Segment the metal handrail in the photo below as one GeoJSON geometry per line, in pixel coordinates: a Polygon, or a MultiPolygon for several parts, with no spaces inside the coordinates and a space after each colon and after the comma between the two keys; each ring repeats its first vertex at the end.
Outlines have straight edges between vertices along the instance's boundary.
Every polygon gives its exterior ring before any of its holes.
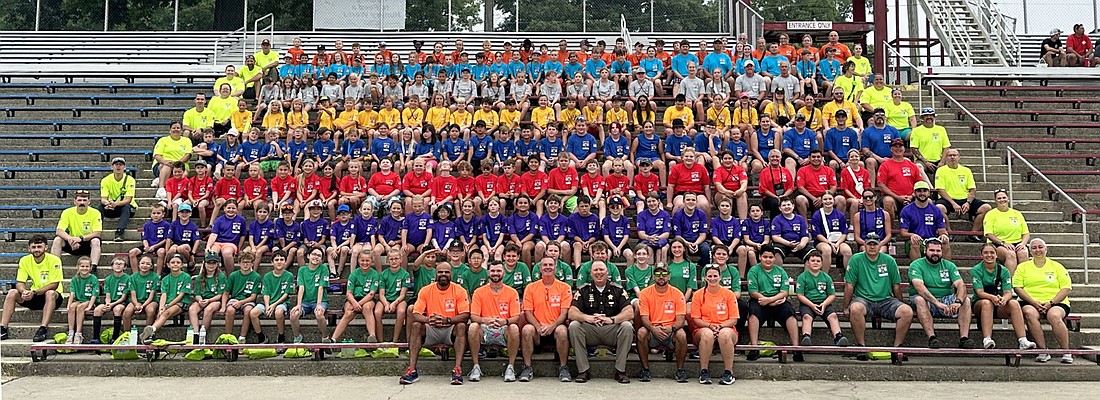
{"type": "Polygon", "coordinates": [[[734,4],[734,15],[735,19],[734,23],[735,27],[734,32],[741,33],[745,33],[748,38],[749,43],[754,43],[756,39],[764,34],[763,28],[764,18],[744,0],[732,0],[734,4]]]}
{"type": "Polygon", "coordinates": [[[929,82],[929,83],[933,90],[931,92],[931,101],[933,108],[936,104],[935,97],[935,91],[938,90],[957,107],[977,123],[978,127],[980,144],[980,153],[982,161],[982,180],[987,182],[987,174],[988,164],[986,158],[986,142],[984,132],[984,123],[970,112],[966,107],[962,105],[953,97],[944,90],[940,85],[933,81],[929,82]]]}
{"type": "MultiPolygon", "coordinates": [[[[220,51],[219,43],[223,40],[227,39],[241,33],[243,41],[247,41],[246,34],[247,36],[246,25],[241,27],[220,37],[214,41],[213,50],[213,64],[216,65],[218,64],[218,55],[220,51]]],[[[242,63],[244,61],[242,55],[242,63]]]]}
{"type": "Polygon", "coordinates": [[[1085,284],[1089,284],[1089,258],[1088,254],[1089,242],[1089,238],[1087,230],[1087,214],[1086,209],[1082,206],[1032,164],[1021,155],[1011,146],[1006,146],[1007,153],[1006,158],[1008,166],[1008,190],[1010,201],[1012,203],[1014,193],[1013,184],[1013,163],[1012,161],[1014,157],[1021,161],[1037,176],[1043,180],[1080,212],[1082,227],[1083,253],[1085,277],[1085,284]]]}
{"type": "Polygon", "coordinates": [[[269,13],[256,19],[254,22],[253,36],[254,34],[252,49],[253,54],[258,51],[258,42],[262,31],[266,31],[269,33],[268,40],[272,42],[274,41],[274,33],[275,21],[273,13],[269,13]],[[262,28],[259,28],[260,22],[266,19],[270,19],[270,23],[266,26],[262,28]]]}
{"type": "MultiPolygon", "coordinates": [[[[889,79],[889,64],[890,54],[894,55],[895,59],[899,60],[910,67],[917,74],[917,82],[918,86],[923,84],[923,77],[924,73],[915,65],[905,58],[901,56],[899,52],[892,46],[886,43],[882,43],[888,52],[887,57],[884,57],[884,79],[889,79]]],[[[923,97],[923,90],[918,90],[918,105],[920,108],[924,108],[923,97]]],[[[900,74],[896,78],[894,82],[895,85],[900,85],[900,74]]]]}

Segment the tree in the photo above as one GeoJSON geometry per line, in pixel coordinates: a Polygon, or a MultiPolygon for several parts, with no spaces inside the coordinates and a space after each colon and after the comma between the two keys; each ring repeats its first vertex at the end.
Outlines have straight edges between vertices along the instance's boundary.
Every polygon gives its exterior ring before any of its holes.
{"type": "MultiPolygon", "coordinates": [[[[620,29],[620,16],[625,16],[630,31],[650,31],[652,13],[652,26],[655,31],[676,32],[680,31],[695,32],[712,32],[718,29],[718,9],[720,0],[586,0],[556,0],[521,0],[519,6],[519,31],[571,31],[614,32],[620,29]]],[[[515,29],[516,1],[496,1],[496,8],[506,16],[498,26],[499,30],[509,31],[515,29]]]]}
{"type": "Polygon", "coordinates": [[[792,2],[785,0],[752,0],[751,4],[754,9],[761,13],[762,17],[767,21],[846,21],[851,13],[851,2],[842,0],[801,0],[797,2],[792,2]]]}
{"type": "MultiPolygon", "coordinates": [[[[448,0],[413,0],[406,2],[406,31],[448,31],[448,0]]],[[[469,30],[481,23],[480,10],[480,0],[450,0],[451,12],[454,16],[451,22],[451,31],[462,31],[469,30]]]]}

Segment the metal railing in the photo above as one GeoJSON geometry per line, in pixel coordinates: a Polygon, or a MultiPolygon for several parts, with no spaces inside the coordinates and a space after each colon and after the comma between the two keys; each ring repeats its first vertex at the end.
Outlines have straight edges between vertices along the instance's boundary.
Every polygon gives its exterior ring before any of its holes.
{"type": "Polygon", "coordinates": [[[627,21],[624,14],[620,14],[620,36],[624,39],[624,43],[633,43],[633,42],[630,36],[630,32],[628,28],[627,21]]]}
{"type": "MultiPolygon", "coordinates": [[[[218,56],[221,51],[219,44],[223,41],[239,35],[241,36],[241,44],[247,43],[247,26],[242,26],[242,27],[224,35],[215,40],[213,46],[213,64],[218,66],[218,56]]],[[[241,63],[243,64],[244,60],[244,56],[242,51],[242,58],[241,63]]]]}
{"type": "Polygon", "coordinates": [[[1021,47],[1019,39],[1015,34],[1016,24],[1015,18],[1006,16],[989,0],[968,0],[972,10],[977,10],[976,16],[978,21],[989,35],[997,51],[1001,52],[1003,58],[1013,66],[1019,66],[1021,61],[1021,47]]]}
{"type": "Polygon", "coordinates": [[[734,24],[730,34],[736,34],[745,33],[748,38],[748,43],[755,43],[756,39],[764,35],[764,18],[746,2],[742,0],[733,0],[733,7],[731,7],[733,14],[731,21],[734,24]]]}
{"type": "MultiPolygon", "coordinates": [[[[892,56],[899,63],[903,63],[913,70],[916,77],[916,82],[918,86],[923,84],[923,77],[924,73],[917,66],[913,64],[899,53],[893,46],[883,43],[883,45],[887,50],[887,57],[884,57],[884,79],[890,80],[890,60],[892,56]]],[[[895,65],[895,77],[893,85],[900,86],[900,65],[895,65]]],[[[923,97],[923,89],[918,90],[918,104],[919,108],[924,108],[923,97]]]]}
{"type": "Polygon", "coordinates": [[[982,180],[987,182],[987,175],[988,163],[986,159],[986,142],[984,132],[984,123],[968,110],[965,106],[961,105],[958,101],[944,90],[940,85],[933,81],[929,81],[931,88],[931,103],[934,108],[936,104],[935,95],[937,90],[942,93],[945,97],[975,122],[977,123],[980,145],[980,154],[982,161],[982,180]]]}
{"type": "Polygon", "coordinates": [[[1068,200],[1072,206],[1076,208],[1080,213],[1082,234],[1085,284],[1089,284],[1089,256],[1088,249],[1090,244],[1087,229],[1087,213],[1085,208],[1083,207],[1056,184],[1051,181],[1048,177],[1022,156],[1011,146],[1006,146],[1006,159],[1008,168],[1007,172],[1008,176],[1008,191],[1010,203],[1014,199],[1013,177],[1013,158],[1016,158],[1029,168],[1035,175],[1039,177],[1049,185],[1063,198],[1068,200]]]}
{"type": "Polygon", "coordinates": [[[252,50],[253,53],[257,52],[259,47],[258,43],[263,32],[268,32],[268,40],[271,41],[273,46],[275,22],[274,14],[270,13],[256,19],[254,22],[252,50]],[[261,28],[260,23],[265,20],[270,20],[267,26],[261,28]]]}

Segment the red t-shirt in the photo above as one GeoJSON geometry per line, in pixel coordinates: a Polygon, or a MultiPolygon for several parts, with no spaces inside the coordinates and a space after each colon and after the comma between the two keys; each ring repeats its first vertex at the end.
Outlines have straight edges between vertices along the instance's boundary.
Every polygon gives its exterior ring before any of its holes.
{"type": "Polygon", "coordinates": [[[228,178],[224,177],[215,183],[214,193],[216,198],[229,199],[239,199],[243,192],[242,184],[238,178],[228,178]]]}
{"type": "Polygon", "coordinates": [[[254,179],[250,177],[243,182],[243,193],[248,196],[248,198],[253,200],[258,199],[267,199],[268,187],[267,181],[261,177],[254,179]]]}
{"type": "Polygon", "coordinates": [[[678,163],[672,169],[668,178],[668,184],[673,188],[675,193],[690,192],[700,194],[704,193],[704,185],[711,185],[711,179],[705,167],[699,163],[695,163],[689,170],[684,163],[678,163]]]}
{"type": "Polygon", "coordinates": [[[476,178],[477,186],[481,196],[487,198],[499,192],[498,183],[498,179],[499,177],[490,173],[491,174],[486,174],[480,175],[476,178]]]}
{"type": "Polygon", "coordinates": [[[738,191],[741,187],[741,183],[748,181],[746,171],[739,165],[735,163],[732,167],[728,168],[721,166],[714,171],[714,181],[716,185],[720,185],[724,188],[731,191],[738,191]]]}
{"type": "Polygon", "coordinates": [[[635,175],[633,188],[637,197],[642,198],[646,197],[649,194],[657,191],[659,187],[659,177],[655,174],[650,173],[648,176],[645,174],[639,174],[635,175]]]}
{"type": "Polygon", "coordinates": [[[185,178],[187,177],[181,178],[171,177],[166,180],[165,185],[166,190],[171,198],[186,196],[190,192],[191,184],[191,179],[185,178]]]}
{"type": "Polygon", "coordinates": [[[540,194],[543,190],[547,188],[549,176],[545,173],[537,170],[532,173],[522,174],[523,184],[526,194],[531,197],[534,197],[540,194]]]}
{"type": "Polygon", "coordinates": [[[497,178],[498,190],[503,193],[525,193],[526,191],[524,184],[525,180],[522,175],[513,174],[510,176],[503,174],[497,178]]]}
{"type": "Polygon", "coordinates": [[[402,184],[400,176],[395,172],[391,171],[390,173],[386,174],[379,172],[372,175],[367,185],[368,189],[373,189],[380,195],[388,195],[394,192],[394,190],[400,190],[402,184]]]}
{"type": "Polygon", "coordinates": [[[346,175],[339,181],[339,190],[343,193],[366,193],[367,183],[365,178],[361,176],[354,177],[351,175],[346,175]]]}
{"type": "Polygon", "coordinates": [[[287,199],[297,194],[298,188],[298,182],[297,178],[291,175],[287,175],[284,179],[277,176],[271,179],[270,184],[272,194],[282,199],[287,199]]]}
{"type": "Polygon", "coordinates": [[[579,182],[576,170],[568,167],[564,172],[559,168],[554,168],[548,175],[548,189],[559,190],[570,190],[578,187],[579,182]]]}
{"type": "Polygon", "coordinates": [[[810,164],[797,169],[796,181],[798,185],[805,188],[812,196],[820,196],[831,187],[836,186],[836,179],[834,171],[827,166],[822,166],[815,170],[810,164]]]}
{"type": "Polygon", "coordinates": [[[628,193],[631,185],[629,179],[626,175],[616,174],[610,174],[604,178],[604,182],[605,188],[609,193],[617,189],[618,189],[620,193],[624,195],[628,193]]]}
{"type": "Polygon", "coordinates": [[[655,58],[659,59],[663,63],[665,68],[669,68],[671,65],[671,59],[672,55],[667,52],[659,51],[655,53],[655,58]]]}
{"type": "Polygon", "coordinates": [[[899,196],[908,196],[914,194],[913,185],[922,180],[918,166],[908,159],[898,162],[891,158],[883,161],[877,171],[877,181],[884,184],[895,194],[899,196]]]}
{"type": "Polygon", "coordinates": [[[409,191],[415,195],[421,195],[428,191],[430,187],[430,183],[433,177],[431,173],[425,171],[425,172],[419,175],[412,173],[406,174],[403,179],[402,184],[403,189],[409,191]]]}
{"type": "Polygon", "coordinates": [[[431,190],[433,199],[437,202],[441,202],[450,196],[452,200],[458,195],[458,190],[457,179],[453,176],[435,176],[431,182],[431,190]]]}
{"type": "Polygon", "coordinates": [[[200,199],[208,196],[212,194],[214,189],[214,184],[213,179],[209,176],[201,178],[197,175],[190,179],[190,186],[189,188],[191,197],[195,199],[200,199]]]}
{"type": "Polygon", "coordinates": [[[1088,49],[1092,47],[1091,39],[1087,35],[1083,35],[1079,38],[1076,34],[1070,34],[1066,39],[1065,44],[1067,48],[1080,55],[1091,56],[1091,54],[1085,54],[1088,49]]]}
{"type": "Polygon", "coordinates": [[[320,188],[323,182],[317,175],[311,175],[301,179],[299,186],[300,192],[300,199],[307,199],[311,194],[320,192],[320,188]]]}
{"type": "Polygon", "coordinates": [[[861,190],[857,190],[856,186],[856,182],[860,183],[863,189],[869,189],[868,185],[870,180],[869,173],[866,168],[861,168],[857,171],[853,171],[849,172],[849,168],[846,166],[840,170],[839,188],[847,195],[862,196],[861,190]]]}
{"type": "Polygon", "coordinates": [[[581,175],[579,179],[583,193],[589,196],[595,196],[597,191],[602,189],[606,191],[606,185],[603,177],[597,173],[595,176],[588,174],[581,175]]]}
{"type": "Polygon", "coordinates": [[[472,195],[476,195],[478,187],[476,178],[472,177],[456,177],[457,194],[461,197],[464,197],[472,195]]]}
{"type": "Polygon", "coordinates": [[[334,194],[334,189],[332,186],[332,181],[330,177],[316,175],[312,178],[315,182],[313,184],[316,189],[320,199],[327,199],[334,194]]]}
{"type": "Polygon", "coordinates": [[[762,170],[759,177],[759,191],[762,193],[768,193],[777,194],[774,187],[777,183],[781,184],[784,190],[784,196],[793,193],[795,180],[788,169],[782,167],[776,168],[769,167],[762,170]]]}

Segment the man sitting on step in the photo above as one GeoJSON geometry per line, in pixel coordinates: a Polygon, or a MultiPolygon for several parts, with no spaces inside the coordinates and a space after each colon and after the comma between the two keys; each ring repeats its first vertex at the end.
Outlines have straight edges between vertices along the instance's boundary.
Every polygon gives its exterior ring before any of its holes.
{"type": "Polygon", "coordinates": [[[4,302],[2,316],[0,320],[0,340],[9,340],[9,324],[15,310],[16,305],[42,311],[41,323],[33,338],[34,342],[41,342],[45,340],[48,333],[49,322],[64,292],[60,282],[64,279],[60,257],[46,253],[46,237],[42,235],[33,235],[28,242],[28,254],[19,259],[16,286],[8,291],[4,302]]]}

